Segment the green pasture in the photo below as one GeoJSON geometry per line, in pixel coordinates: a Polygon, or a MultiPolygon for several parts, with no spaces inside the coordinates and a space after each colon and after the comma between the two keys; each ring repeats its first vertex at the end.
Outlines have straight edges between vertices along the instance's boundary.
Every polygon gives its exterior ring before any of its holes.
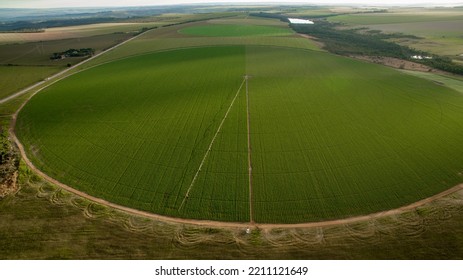
{"type": "Polygon", "coordinates": [[[419,37],[421,39],[411,39],[401,38],[396,40],[401,44],[420,50],[431,52],[436,54],[452,56],[459,55],[463,52],[460,46],[463,41],[462,37],[463,23],[463,14],[460,9],[451,9],[447,10],[439,9],[418,9],[409,11],[392,11],[388,13],[360,14],[342,15],[328,18],[328,20],[335,22],[339,22],[353,26],[365,27],[374,30],[379,30],[386,33],[401,33],[419,37]]]}
{"type": "Polygon", "coordinates": [[[326,220],[371,213],[399,207],[440,192],[461,182],[463,149],[462,144],[463,95],[440,85],[379,66],[318,52],[296,49],[249,45],[193,48],[147,54],[105,64],[74,75],[40,92],[20,112],[16,129],[19,138],[25,146],[28,155],[37,167],[66,184],[95,196],[123,205],[164,215],[188,218],[246,222],[250,220],[249,207],[253,207],[255,221],[261,223],[293,223],[326,220]],[[249,201],[245,89],[241,86],[245,74],[250,75],[248,82],[252,168],[252,201],[249,201]],[[229,113],[218,133],[218,128],[230,107],[229,113]],[[215,141],[208,153],[208,147],[215,136],[215,141]],[[229,107],[236,94],[235,104],[229,107]]]}
{"type": "Polygon", "coordinates": [[[88,37],[108,35],[116,33],[119,34],[129,33],[128,35],[133,34],[140,31],[144,28],[156,28],[166,23],[161,22],[157,22],[135,23],[127,22],[129,23],[110,23],[94,24],[74,26],[60,27],[51,28],[47,29],[43,32],[31,33],[0,33],[0,45],[11,44],[21,44],[40,41],[49,41],[88,37]]]}
{"type": "Polygon", "coordinates": [[[0,99],[5,97],[44,79],[55,73],[62,68],[49,66],[48,67],[26,66],[0,66],[0,99]]]}
{"type": "Polygon", "coordinates": [[[103,56],[92,61],[87,65],[94,65],[135,55],[151,53],[158,51],[165,51],[180,48],[202,47],[214,45],[222,46],[233,45],[255,45],[270,46],[288,48],[297,48],[311,50],[320,50],[318,46],[312,41],[298,36],[296,37],[270,37],[265,36],[257,37],[226,37],[222,38],[218,37],[202,37],[180,38],[153,38],[146,36],[128,43],[103,56]]]}
{"type": "Polygon", "coordinates": [[[427,12],[429,13],[417,12],[406,12],[396,13],[393,12],[389,13],[360,14],[338,15],[340,16],[329,17],[328,20],[335,22],[340,22],[353,25],[364,25],[387,24],[407,23],[424,22],[437,22],[442,21],[463,20],[463,13],[458,13],[454,14],[450,13],[435,13],[427,12]]]}
{"type": "Polygon", "coordinates": [[[230,37],[253,36],[283,36],[292,35],[294,32],[287,28],[282,28],[271,26],[250,25],[238,24],[212,24],[208,25],[203,25],[187,27],[179,30],[180,33],[182,34],[194,36],[219,37],[230,37]]]}

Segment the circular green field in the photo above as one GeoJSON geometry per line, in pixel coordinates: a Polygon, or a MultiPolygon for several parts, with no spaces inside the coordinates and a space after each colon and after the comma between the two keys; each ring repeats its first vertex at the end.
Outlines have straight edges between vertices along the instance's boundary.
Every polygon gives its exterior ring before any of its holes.
{"type": "Polygon", "coordinates": [[[251,36],[285,36],[294,34],[290,29],[286,28],[277,27],[271,26],[247,25],[240,25],[218,24],[214,25],[212,24],[210,25],[205,25],[195,26],[184,28],[179,30],[179,33],[187,35],[197,36],[218,37],[228,37],[251,36]]]}
{"type": "Polygon", "coordinates": [[[284,48],[240,46],[185,49],[144,55],[105,64],[71,76],[45,89],[30,100],[18,115],[16,133],[35,166],[60,181],[86,193],[118,204],[167,216],[211,220],[268,223],[295,223],[328,220],[367,214],[403,206],[438,193],[462,182],[463,160],[463,95],[444,87],[382,67],[324,53],[284,48]]]}

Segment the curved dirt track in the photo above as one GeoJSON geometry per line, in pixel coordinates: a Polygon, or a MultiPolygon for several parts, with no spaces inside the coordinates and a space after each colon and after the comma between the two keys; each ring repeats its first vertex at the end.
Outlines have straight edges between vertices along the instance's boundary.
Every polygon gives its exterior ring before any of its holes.
{"type": "MultiPolygon", "coordinates": [[[[23,146],[18,139],[15,133],[16,122],[18,114],[31,98],[43,89],[75,73],[68,75],[63,75],[48,85],[38,90],[29,96],[12,117],[12,121],[10,129],[10,134],[20,151],[21,156],[30,169],[49,182],[77,195],[94,202],[119,210],[132,214],[165,222],[176,223],[181,223],[199,226],[226,228],[307,228],[332,226],[365,221],[381,217],[395,215],[411,210],[458,191],[463,190],[463,184],[460,184],[438,194],[411,204],[398,208],[366,215],[327,221],[292,224],[260,224],[252,221],[248,223],[229,222],[225,222],[205,220],[198,220],[179,218],[164,216],[119,205],[90,195],[75,189],[49,176],[34,166],[26,154],[23,146]]],[[[40,82],[9,97],[8,100],[18,96],[44,83],[40,82]]],[[[95,58],[138,37],[140,34],[95,56],[95,58]]],[[[72,69],[71,68],[52,76],[54,78],[65,73],[72,69]]],[[[88,59],[73,67],[77,67],[91,59],[88,59]]],[[[6,100],[0,100],[0,103],[8,101],[6,100]]]]}

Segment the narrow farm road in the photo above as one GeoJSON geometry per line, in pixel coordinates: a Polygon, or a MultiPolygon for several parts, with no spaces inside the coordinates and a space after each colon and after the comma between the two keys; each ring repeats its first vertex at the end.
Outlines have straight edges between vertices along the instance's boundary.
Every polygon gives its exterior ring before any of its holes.
{"type": "Polygon", "coordinates": [[[246,81],[246,86],[247,84],[247,78],[244,78],[242,82],[230,104],[220,124],[209,145],[207,150],[191,183],[183,199],[181,204],[178,209],[179,212],[183,207],[185,203],[189,196],[189,194],[193,187],[199,174],[200,173],[205,162],[219,133],[224,123],[227,118],[229,113],[242,88],[246,81]]]}
{"type": "Polygon", "coordinates": [[[248,156],[248,170],[249,192],[249,199],[250,223],[254,225],[253,206],[253,198],[252,194],[253,190],[252,185],[252,167],[251,148],[250,127],[250,120],[249,99],[248,82],[249,76],[245,74],[246,90],[246,101],[247,123],[247,134],[248,156]]]}

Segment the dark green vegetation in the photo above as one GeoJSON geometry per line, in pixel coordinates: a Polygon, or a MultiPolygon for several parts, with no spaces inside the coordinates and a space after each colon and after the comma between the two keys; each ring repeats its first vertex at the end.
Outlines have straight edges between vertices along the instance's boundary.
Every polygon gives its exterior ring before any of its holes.
{"type": "Polygon", "coordinates": [[[234,25],[218,24],[216,25],[203,25],[190,27],[179,30],[180,33],[188,35],[199,36],[224,37],[251,36],[282,36],[294,34],[287,28],[283,28],[271,26],[245,25],[234,25]]]}
{"type": "Polygon", "coordinates": [[[135,57],[93,68],[58,83],[34,97],[19,114],[17,133],[37,167],[63,182],[88,193],[126,206],[171,216],[229,221],[249,221],[249,198],[247,177],[246,108],[244,101],[243,75],[250,74],[249,84],[253,173],[253,191],[254,221],[262,223],[292,223],[324,220],[371,213],[398,207],[438,193],[461,182],[463,150],[459,144],[462,140],[463,97],[452,90],[385,68],[335,56],[326,53],[268,47],[237,46],[187,49],[135,57]],[[238,97],[206,159],[206,152],[237,91],[238,97]],[[204,166],[197,172],[204,158],[204,166]]]}
{"type": "Polygon", "coordinates": [[[417,61],[410,58],[414,55],[430,56],[432,59],[419,60],[419,62],[428,66],[441,70],[457,74],[463,74],[463,66],[454,63],[450,58],[416,50],[387,40],[395,38],[406,38],[411,36],[400,34],[385,34],[374,32],[360,32],[354,29],[337,29],[335,24],[325,21],[318,21],[313,25],[291,25],[294,30],[299,33],[308,34],[315,37],[325,44],[325,48],[331,52],[342,55],[355,55],[378,56],[392,57],[406,60],[417,61]]]}
{"type": "Polygon", "coordinates": [[[63,52],[53,53],[53,55],[49,58],[52,59],[61,59],[69,57],[81,57],[92,56],[95,52],[95,50],[91,48],[83,48],[79,49],[69,49],[63,52]]]}

